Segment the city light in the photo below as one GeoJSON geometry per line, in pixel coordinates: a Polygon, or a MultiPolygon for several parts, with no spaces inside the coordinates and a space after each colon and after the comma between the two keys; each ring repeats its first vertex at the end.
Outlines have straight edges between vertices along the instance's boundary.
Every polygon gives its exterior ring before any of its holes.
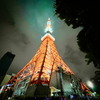
{"type": "Polygon", "coordinates": [[[45,30],[46,34],[48,32],[52,33],[53,32],[51,24],[51,21],[49,17],[47,23],[45,30]]]}
{"type": "Polygon", "coordinates": [[[87,81],[87,85],[91,88],[93,88],[94,85],[93,84],[91,81],[87,81]]]}
{"type": "Polygon", "coordinates": [[[70,83],[71,86],[74,86],[72,85],[74,84],[70,83]]]}

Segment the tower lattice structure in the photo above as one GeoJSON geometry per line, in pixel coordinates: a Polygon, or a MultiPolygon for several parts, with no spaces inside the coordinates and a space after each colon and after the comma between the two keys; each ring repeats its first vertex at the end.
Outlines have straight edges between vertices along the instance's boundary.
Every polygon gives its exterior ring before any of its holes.
{"type": "MultiPolygon", "coordinates": [[[[56,48],[56,46],[54,42],[55,40],[55,38],[51,35],[53,31],[52,29],[51,22],[50,18],[48,18],[48,19],[45,31],[46,34],[41,38],[41,42],[42,41],[38,50],[33,58],[18,72],[7,84],[12,83],[15,85],[20,81],[24,79],[28,79],[31,81],[28,83],[33,84],[47,84],[49,87],[51,78],[53,72],[57,71],[59,66],[60,67],[61,67],[66,74],[76,75],[70,70],[70,69],[64,62],[60,56],[56,48]]],[[[82,88],[87,88],[87,89],[89,88],[85,87],[84,86],[82,82],[82,88]]]]}

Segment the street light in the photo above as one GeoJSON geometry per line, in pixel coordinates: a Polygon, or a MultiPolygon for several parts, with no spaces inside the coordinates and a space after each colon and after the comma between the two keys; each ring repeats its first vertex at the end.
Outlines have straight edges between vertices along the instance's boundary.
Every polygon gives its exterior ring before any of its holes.
{"type": "Polygon", "coordinates": [[[94,86],[92,82],[91,81],[87,81],[87,85],[91,88],[93,89],[94,86]]]}

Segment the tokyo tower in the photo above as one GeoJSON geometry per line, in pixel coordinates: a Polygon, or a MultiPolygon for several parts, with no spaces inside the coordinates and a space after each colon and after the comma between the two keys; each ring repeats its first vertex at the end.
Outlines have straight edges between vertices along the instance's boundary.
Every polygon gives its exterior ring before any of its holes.
{"type": "Polygon", "coordinates": [[[52,35],[53,29],[52,31],[51,21],[49,17],[47,23],[45,30],[45,34],[41,39],[41,43],[39,48],[35,55],[25,66],[25,67],[18,72],[7,84],[13,84],[12,86],[14,87],[14,91],[13,95],[31,95],[35,96],[40,95],[53,95],[54,92],[61,92],[62,95],[71,93],[75,93],[74,92],[80,95],[81,95],[83,90],[88,89],[83,83],[81,85],[79,81],[79,80],[66,64],[64,62],[60,56],[56,48],[55,42],[54,44],[55,39],[52,35]],[[50,94],[51,92],[49,91],[52,91],[52,94],[50,94]],[[66,89],[64,88],[67,87],[66,89]]]}

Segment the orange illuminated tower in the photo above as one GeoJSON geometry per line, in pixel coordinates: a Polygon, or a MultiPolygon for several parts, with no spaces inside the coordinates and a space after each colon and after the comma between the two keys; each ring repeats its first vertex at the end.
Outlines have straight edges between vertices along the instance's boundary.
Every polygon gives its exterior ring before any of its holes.
{"type": "MultiPolygon", "coordinates": [[[[62,85],[62,87],[55,90],[61,91],[62,93],[64,87],[62,82],[64,81],[67,85],[66,79],[70,80],[69,81],[69,85],[71,84],[72,85],[76,88],[75,86],[77,83],[78,87],[78,91],[80,91],[80,86],[78,79],[76,78],[77,77],[73,78],[75,75],[64,62],[60,56],[56,48],[55,43],[54,44],[55,39],[52,35],[53,29],[52,31],[51,21],[49,17],[47,23],[45,30],[45,34],[46,33],[41,39],[41,43],[39,48],[35,55],[25,66],[25,67],[18,72],[7,84],[13,84],[13,85],[15,89],[14,95],[22,95],[29,92],[29,88],[32,94],[32,92],[35,92],[31,95],[35,95],[37,90],[37,95],[40,92],[39,96],[42,93],[38,90],[40,89],[43,90],[41,89],[45,90],[44,93],[44,94],[47,93],[46,90],[48,91],[50,88],[51,87],[56,87],[52,85],[52,81],[57,79],[57,76],[56,78],[52,78],[57,75],[59,76],[59,80],[58,84],[62,85]],[[61,79],[62,75],[64,78],[65,76],[65,81],[61,79]],[[19,89],[22,92],[18,93],[19,89]],[[36,90],[36,86],[39,86],[38,88],[36,90]],[[73,81],[74,79],[77,80],[78,81],[73,81]],[[70,78],[66,78],[67,76],[70,78]],[[42,85],[40,86],[38,85],[42,85]],[[34,89],[35,87],[35,91],[34,89]],[[57,74],[58,73],[60,74],[57,74]]],[[[74,92],[76,91],[74,88],[74,92]]]]}

